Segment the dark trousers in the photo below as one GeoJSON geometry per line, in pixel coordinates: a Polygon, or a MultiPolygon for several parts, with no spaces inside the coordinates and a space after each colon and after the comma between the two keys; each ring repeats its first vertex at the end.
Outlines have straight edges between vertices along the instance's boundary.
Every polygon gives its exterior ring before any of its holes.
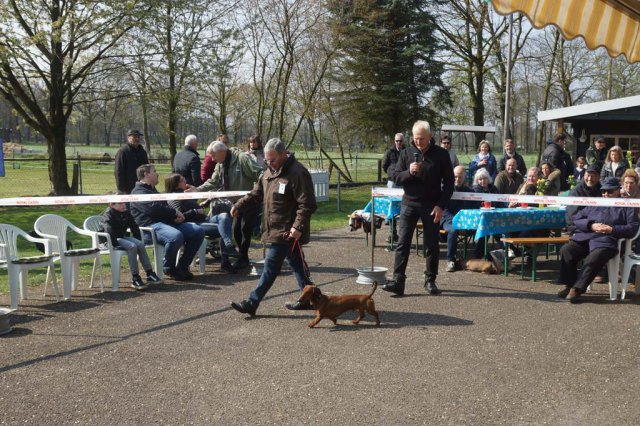
{"type": "Polygon", "coordinates": [[[560,249],[560,257],[561,261],[560,268],[559,282],[565,285],[574,287],[585,292],[588,287],[601,269],[606,265],[608,261],[617,255],[618,250],[614,248],[601,248],[590,250],[588,241],[584,242],[576,242],[571,240],[560,249]],[[577,268],[578,263],[584,259],[583,266],[579,274],[577,268]]]}
{"type": "Polygon", "coordinates": [[[406,278],[405,272],[407,267],[414,232],[418,220],[422,220],[424,233],[423,237],[426,248],[425,273],[425,280],[435,281],[438,272],[439,252],[439,224],[434,223],[431,215],[432,207],[426,208],[421,208],[402,205],[401,211],[399,217],[398,242],[395,254],[393,277],[396,282],[404,282],[406,278]]]}
{"type": "Polygon", "coordinates": [[[248,253],[251,243],[254,227],[257,221],[262,206],[257,207],[253,207],[243,212],[234,220],[233,227],[233,232],[234,238],[239,249],[240,255],[243,258],[248,259],[248,253]]]}

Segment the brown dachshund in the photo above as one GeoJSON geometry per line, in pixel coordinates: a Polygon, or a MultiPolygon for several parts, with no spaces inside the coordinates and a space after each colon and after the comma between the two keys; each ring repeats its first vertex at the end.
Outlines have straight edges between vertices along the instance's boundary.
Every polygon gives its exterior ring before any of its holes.
{"type": "Polygon", "coordinates": [[[337,324],[336,318],[347,311],[354,310],[358,311],[358,316],[352,323],[357,324],[363,319],[365,311],[376,318],[376,326],[380,325],[379,316],[375,309],[375,304],[372,297],[377,287],[377,282],[374,282],[372,290],[368,295],[364,294],[331,296],[324,296],[316,285],[308,285],[304,288],[301,296],[299,302],[310,302],[316,309],[316,317],[307,325],[311,328],[318,324],[323,318],[327,318],[333,321],[334,325],[337,324]]]}

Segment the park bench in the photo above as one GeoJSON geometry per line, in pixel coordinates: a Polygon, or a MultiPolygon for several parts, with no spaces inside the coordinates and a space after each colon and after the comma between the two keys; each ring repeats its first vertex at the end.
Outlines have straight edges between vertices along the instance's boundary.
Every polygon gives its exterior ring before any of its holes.
{"type": "MultiPolygon", "coordinates": [[[[546,258],[549,258],[549,249],[551,245],[561,245],[567,243],[569,240],[569,236],[561,236],[557,237],[524,237],[520,238],[516,237],[506,237],[501,240],[505,246],[505,253],[508,253],[509,245],[517,246],[521,246],[521,255],[522,259],[521,270],[521,278],[524,279],[524,273],[525,257],[527,254],[531,254],[531,279],[534,283],[536,281],[537,265],[537,257],[540,246],[546,246],[546,258]]],[[[504,275],[508,277],[508,256],[505,256],[504,263],[504,275]]],[[[555,253],[559,253],[558,249],[555,253]]]]}

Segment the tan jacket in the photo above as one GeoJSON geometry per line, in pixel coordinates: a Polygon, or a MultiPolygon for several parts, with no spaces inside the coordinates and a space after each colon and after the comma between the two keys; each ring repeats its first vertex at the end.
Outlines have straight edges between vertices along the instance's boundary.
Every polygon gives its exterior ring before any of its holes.
{"type": "Polygon", "coordinates": [[[293,227],[302,233],[299,243],[304,244],[309,243],[310,235],[310,218],[317,208],[312,179],[307,169],[294,158],[292,153],[279,171],[269,169],[265,170],[252,190],[234,205],[241,213],[251,205],[264,203],[262,242],[283,244],[290,243],[282,235],[293,227]]]}

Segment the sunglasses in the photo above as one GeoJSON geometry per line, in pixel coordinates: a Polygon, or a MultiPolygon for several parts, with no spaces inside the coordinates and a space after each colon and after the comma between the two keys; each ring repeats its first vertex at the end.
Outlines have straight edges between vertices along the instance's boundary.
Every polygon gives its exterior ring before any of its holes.
{"type": "Polygon", "coordinates": [[[619,189],[602,189],[601,192],[603,194],[612,194],[619,189]]]}

